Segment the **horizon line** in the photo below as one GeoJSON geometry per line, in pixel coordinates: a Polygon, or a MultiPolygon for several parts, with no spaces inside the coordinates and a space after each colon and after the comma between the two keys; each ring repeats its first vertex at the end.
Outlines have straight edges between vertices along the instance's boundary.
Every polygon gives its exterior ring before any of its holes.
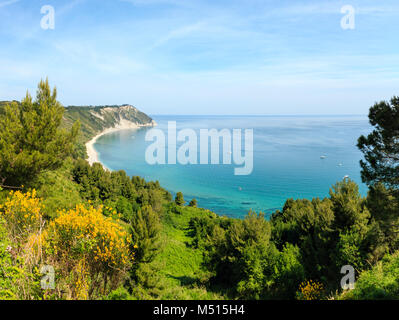
{"type": "Polygon", "coordinates": [[[270,116],[289,117],[310,116],[364,116],[368,117],[368,114],[150,114],[150,113],[147,115],[152,116],[221,116],[219,117],[226,116],[246,116],[250,117],[265,116],[270,116]]]}

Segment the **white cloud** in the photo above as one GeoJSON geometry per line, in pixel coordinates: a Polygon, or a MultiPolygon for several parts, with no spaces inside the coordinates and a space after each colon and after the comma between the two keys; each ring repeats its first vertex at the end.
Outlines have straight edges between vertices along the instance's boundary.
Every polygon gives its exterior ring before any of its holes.
{"type": "Polygon", "coordinates": [[[0,2],[0,8],[5,7],[11,5],[20,1],[21,0],[10,0],[8,1],[0,2]]]}
{"type": "Polygon", "coordinates": [[[167,43],[172,40],[175,39],[183,38],[197,31],[200,31],[202,26],[204,25],[204,22],[199,22],[197,23],[185,26],[182,27],[171,31],[165,36],[158,40],[150,49],[155,49],[153,48],[159,47],[166,44],[167,43]]]}

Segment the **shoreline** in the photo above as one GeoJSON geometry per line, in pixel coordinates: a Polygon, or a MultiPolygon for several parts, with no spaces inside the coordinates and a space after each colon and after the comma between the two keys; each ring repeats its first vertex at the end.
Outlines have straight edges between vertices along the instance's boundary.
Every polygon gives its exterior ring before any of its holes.
{"type": "Polygon", "coordinates": [[[89,141],[85,144],[86,150],[88,157],[86,160],[91,166],[95,163],[100,163],[105,170],[112,171],[112,170],[108,168],[99,160],[99,156],[97,151],[95,150],[94,145],[99,138],[104,135],[115,132],[125,130],[136,130],[145,127],[152,127],[157,125],[154,120],[150,123],[142,125],[126,120],[122,119],[117,126],[105,129],[94,137],[89,141]]]}

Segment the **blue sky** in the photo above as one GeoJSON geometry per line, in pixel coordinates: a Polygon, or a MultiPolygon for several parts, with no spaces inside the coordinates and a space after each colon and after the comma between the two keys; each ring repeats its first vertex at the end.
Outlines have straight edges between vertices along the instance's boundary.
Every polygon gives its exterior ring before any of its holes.
{"type": "Polygon", "coordinates": [[[307,0],[203,0],[44,0],[0,0],[0,100],[22,99],[27,89],[34,94],[39,79],[48,76],[51,84],[58,86],[59,100],[65,105],[97,105],[130,103],[150,114],[365,114],[373,103],[399,94],[399,2],[395,0],[307,0]],[[55,30],[42,30],[39,24],[43,16],[40,11],[43,5],[52,5],[55,9],[55,30]],[[355,7],[355,30],[342,30],[340,22],[343,16],[341,9],[345,4],[355,7]]]}

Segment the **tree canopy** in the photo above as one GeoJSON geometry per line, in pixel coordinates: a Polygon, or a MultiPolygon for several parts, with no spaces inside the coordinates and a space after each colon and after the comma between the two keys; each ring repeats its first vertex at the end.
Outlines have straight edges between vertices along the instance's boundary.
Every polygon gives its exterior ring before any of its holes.
{"type": "Polygon", "coordinates": [[[364,154],[365,161],[362,160],[360,163],[362,170],[361,174],[363,182],[372,185],[381,182],[390,187],[399,188],[399,97],[393,97],[390,102],[384,101],[375,104],[369,111],[369,121],[375,128],[367,137],[362,135],[358,140],[358,147],[364,154]]]}
{"type": "Polygon", "coordinates": [[[46,170],[52,169],[56,169],[61,166],[65,158],[73,153],[75,141],[79,128],[79,124],[77,121],[69,132],[61,129],[60,128],[64,110],[61,104],[57,100],[57,92],[56,87],[51,91],[47,78],[46,81],[40,81],[35,99],[34,101],[28,92],[20,104],[13,102],[5,107],[5,116],[0,118],[0,184],[16,187],[22,184],[26,185],[30,182],[35,179],[38,174],[46,170]]]}

